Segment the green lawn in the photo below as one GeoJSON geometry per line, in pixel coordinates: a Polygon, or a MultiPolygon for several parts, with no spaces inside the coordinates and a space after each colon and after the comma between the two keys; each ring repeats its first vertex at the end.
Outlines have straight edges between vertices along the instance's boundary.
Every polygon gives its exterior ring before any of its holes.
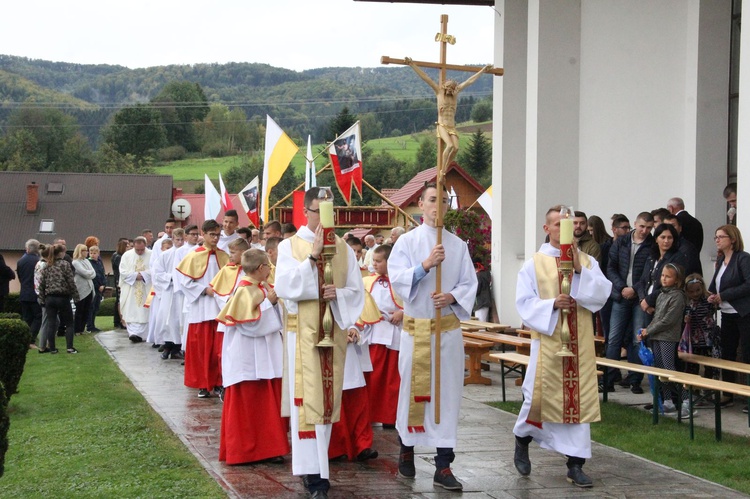
{"type": "MultiPolygon", "coordinates": [[[[178,438],[152,409],[91,335],[75,337],[75,347],[81,351],[76,355],[65,354],[64,340],[57,345],[61,353],[56,355],[39,355],[36,350],[30,350],[18,393],[11,398],[10,415],[9,449],[6,456],[5,474],[0,481],[0,497],[26,498],[35,497],[217,497],[226,495],[178,438]]],[[[112,318],[99,317],[96,325],[102,329],[112,329],[112,318]]]]}
{"type": "MultiPolygon", "coordinates": [[[[221,158],[201,158],[178,160],[155,168],[155,174],[172,175],[175,181],[202,180],[207,173],[214,182],[218,179],[218,172],[224,174],[233,166],[242,164],[246,156],[239,155],[221,158]]],[[[367,142],[366,147],[375,155],[385,150],[399,160],[411,163],[415,161],[421,140],[425,137],[435,137],[430,131],[417,134],[371,140],[367,142]]],[[[300,151],[293,159],[291,165],[299,174],[304,171],[306,147],[300,147],[300,151]]],[[[473,130],[469,127],[467,132],[459,132],[461,143],[466,144],[473,130]]],[[[315,160],[318,169],[325,165],[328,159],[327,155],[322,155],[315,160]]],[[[311,147],[315,155],[325,144],[318,144],[311,147]]]]}
{"type": "MultiPolygon", "coordinates": [[[[651,413],[644,410],[609,402],[601,405],[602,421],[591,425],[592,440],[622,450],[701,478],[721,484],[746,494],[750,494],[750,482],[747,478],[750,467],[750,455],[747,438],[723,433],[721,442],[715,442],[714,430],[695,426],[695,440],[689,440],[689,429],[686,422],[680,424],[673,418],[661,418],[658,425],[651,425],[651,413]]],[[[521,402],[493,402],[489,405],[518,415],[521,406],[521,402]]],[[[713,411],[701,411],[702,417],[713,418],[713,411]]]]}

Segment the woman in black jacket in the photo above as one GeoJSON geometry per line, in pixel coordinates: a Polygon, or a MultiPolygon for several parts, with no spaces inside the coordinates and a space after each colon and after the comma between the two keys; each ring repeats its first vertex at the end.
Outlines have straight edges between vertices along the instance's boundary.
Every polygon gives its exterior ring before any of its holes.
{"type": "Polygon", "coordinates": [[[660,293],[661,285],[661,276],[662,270],[666,264],[670,263],[681,266],[684,272],[686,262],[683,254],[678,251],[679,235],[672,225],[662,223],[655,228],[654,235],[654,243],[651,247],[651,254],[644,267],[640,280],[634,286],[640,300],[641,309],[648,315],[647,322],[649,322],[653,316],[656,300],[660,293]]]}
{"type": "MultiPolygon", "coordinates": [[[[721,342],[722,360],[736,360],[738,344],[741,348],[741,362],[750,364],[750,254],[744,251],[744,246],[740,230],[735,225],[723,225],[716,230],[714,238],[718,252],[715,272],[709,288],[710,295],[708,301],[716,305],[721,312],[721,342]]],[[[734,382],[737,374],[733,371],[722,370],[722,380],[734,382]]],[[[722,399],[722,405],[730,405],[733,397],[729,395],[722,399]]]]}

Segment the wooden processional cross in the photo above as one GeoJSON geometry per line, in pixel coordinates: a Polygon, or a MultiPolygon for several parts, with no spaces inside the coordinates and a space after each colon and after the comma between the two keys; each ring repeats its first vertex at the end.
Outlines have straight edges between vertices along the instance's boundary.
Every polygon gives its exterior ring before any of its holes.
{"type": "MultiPolygon", "coordinates": [[[[441,15],[441,31],[435,35],[435,41],[440,44],[440,63],[414,61],[408,58],[396,59],[386,56],[381,57],[381,64],[391,64],[408,65],[426,82],[432,87],[436,94],[438,104],[437,139],[438,143],[437,162],[437,183],[438,208],[436,221],[437,235],[437,244],[442,244],[442,231],[443,225],[442,200],[445,172],[458,151],[458,137],[455,128],[455,114],[458,94],[462,89],[471,84],[482,74],[486,73],[498,76],[503,75],[503,68],[454,65],[446,63],[447,44],[456,44],[456,38],[447,33],[448,15],[441,15]],[[461,84],[455,84],[451,87],[446,87],[446,72],[448,70],[471,72],[475,74],[461,84]],[[434,83],[420,68],[439,68],[439,81],[434,83]]],[[[435,368],[434,419],[436,424],[440,424],[440,381],[441,369],[440,360],[441,338],[441,309],[437,307],[435,317],[435,368]]],[[[441,293],[442,272],[440,263],[436,269],[436,294],[441,293]]]]}

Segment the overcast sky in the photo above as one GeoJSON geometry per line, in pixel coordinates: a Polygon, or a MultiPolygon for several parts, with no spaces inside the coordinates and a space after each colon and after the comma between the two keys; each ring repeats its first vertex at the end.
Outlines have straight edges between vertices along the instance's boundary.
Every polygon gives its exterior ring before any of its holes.
{"type": "Polygon", "coordinates": [[[220,0],[216,1],[174,0],[133,0],[126,2],[79,0],[68,2],[44,0],[4,2],[0,35],[0,53],[37,59],[92,64],[116,64],[134,68],[173,64],[255,62],[296,70],[333,66],[354,67],[377,67],[382,55],[400,58],[409,56],[417,60],[438,61],[439,51],[433,36],[440,30],[440,14],[449,14],[448,32],[456,37],[457,44],[448,48],[448,62],[456,64],[493,63],[493,30],[496,13],[491,7],[376,3],[347,0],[220,0]]]}

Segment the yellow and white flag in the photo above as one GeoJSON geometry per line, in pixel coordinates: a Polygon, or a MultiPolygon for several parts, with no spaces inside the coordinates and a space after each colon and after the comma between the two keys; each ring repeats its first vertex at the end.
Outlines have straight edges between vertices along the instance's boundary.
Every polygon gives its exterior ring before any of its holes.
{"type": "Polygon", "coordinates": [[[476,200],[492,220],[492,185],[476,200]]]}
{"type": "Polygon", "coordinates": [[[298,152],[298,148],[294,143],[271,117],[267,115],[266,133],[265,140],[265,153],[262,186],[261,204],[262,218],[264,223],[268,221],[268,214],[270,205],[269,198],[271,189],[277,184],[288,167],[294,155],[298,152]]]}

